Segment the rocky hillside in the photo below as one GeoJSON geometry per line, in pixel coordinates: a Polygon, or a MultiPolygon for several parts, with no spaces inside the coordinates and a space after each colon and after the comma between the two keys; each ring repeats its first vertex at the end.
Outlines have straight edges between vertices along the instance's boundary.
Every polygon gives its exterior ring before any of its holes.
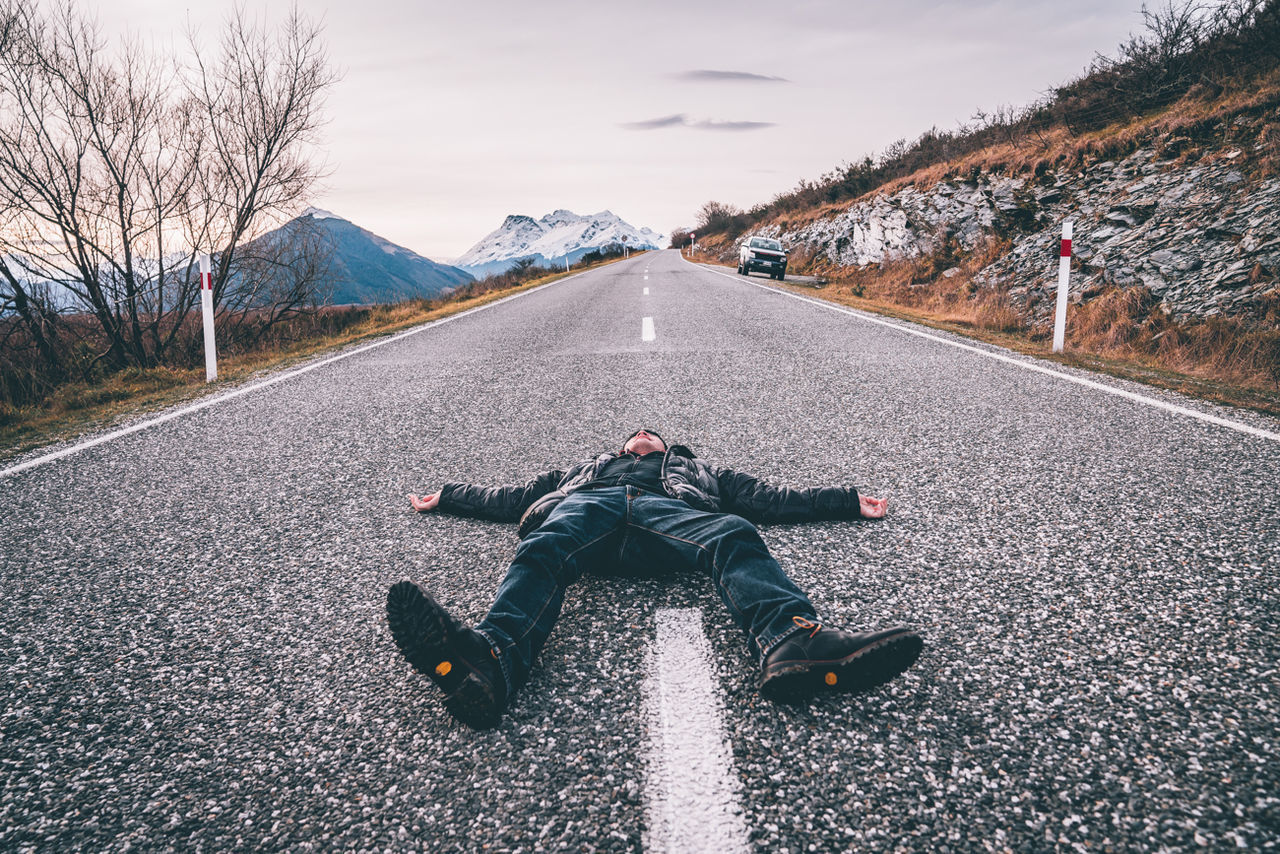
{"type": "MultiPolygon", "coordinates": [[[[1167,134],[1121,159],[1096,162],[1081,169],[1017,176],[981,173],[968,180],[944,180],[923,188],[912,185],[860,200],[794,228],[774,222],[756,230],[831,267],[859,266],[940,253],[963,254],[994,238],[1009,240],[1009,250],[973,277],[978,286],[1005,290],[1013,307],[1030,312],[1034,323],[1047,322],[1051,313],[1062,221],[1074,220],[1072,298],[1079,304],[1110,288],[1144,287],[1175,320],[1227,315],[1246,321],[1261,319],[1267,302],[1280,294],[1280,178],[1253,179],[1239,167],[1246,151],[1229,145],[1189,161],[1182,150],[1188,141],[1167,134]]],[[[1280,120],[1279,110],[1270,118],[1237,117],[1236,123],[1262,125],[1280,120]]],[[[945,278],[958,272],[954,266],[940,273],[945,278]]]]}

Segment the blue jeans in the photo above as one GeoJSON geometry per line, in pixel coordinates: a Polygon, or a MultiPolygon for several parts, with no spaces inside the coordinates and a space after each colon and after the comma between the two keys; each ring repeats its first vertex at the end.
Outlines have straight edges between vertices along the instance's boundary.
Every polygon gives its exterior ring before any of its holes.
{"type": "Polygon", "coordinates": [[[697,511],[685,502],[626,486],[577,491],[563,500],[540,527],[522,541],[488,615],[477,627],[496,650],[510,695],[525,682],[535,659],[558,618],[566,590],[585,573],[631,577],[653,577],[673,574],[678,570],[699,570],[709,573],[719,595],[740,627],[748,634],[750,650],[763,659],[772,648],[797,629],[793,616],[816,621],[812,604],[781,569],[750,522],[733,514],[697,511]]]}

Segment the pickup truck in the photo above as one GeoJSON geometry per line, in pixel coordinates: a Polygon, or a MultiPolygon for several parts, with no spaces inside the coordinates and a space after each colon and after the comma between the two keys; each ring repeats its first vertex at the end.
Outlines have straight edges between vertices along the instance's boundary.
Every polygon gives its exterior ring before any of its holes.
{"type": "Polygon", "coordinates": [[[748,275],[754,270],[768,273],[773,279],[784,280],[787,266],[787,255],[779,241],[769,238],[751,237],[741,245],[737,272],[741,275],[748,275]]]}

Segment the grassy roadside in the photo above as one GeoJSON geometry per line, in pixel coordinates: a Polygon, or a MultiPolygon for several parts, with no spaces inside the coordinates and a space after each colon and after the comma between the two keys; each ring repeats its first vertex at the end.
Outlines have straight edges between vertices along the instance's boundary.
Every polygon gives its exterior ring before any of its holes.
{"type": "Polygon", "coordinates": [[[56,442],[72,440],[85,433],[111,428],[170,407],[220,394],[269,374],[290,368],[358,344],[366,343],[571,276],[611,264],[623,259],[612,259],[589,266],[551,274],[514,287],[491,291],[480,296],[437,304],[415,302],[377,307],[366,321],[338,335],[295,342],[283,350],[219,358],[217,382],[206,383],[203,367],[196,369],[161,368],[124,371],[94,385],[75,383],[67,385],[41,405],[17,410],[0,426],[0,463],[5,463],[29,451],[56,442]]]}
{"type": "MultiPolygon", "coordinates": [[[[781,287],[794,293],[955,334],[1048,361],[1101,373],[1154,387],[1178,392],[1194,398],[1251,410],[1280,418],[1280,390],[1240,384],[1184,373],[1142,360],[1102,356],[1068,348],[1063,354],[1053,354],[1048,343],[1031,338],[1027,335],[984,328],[980,324],[907,307],[874,297],[860,297],[840,288],[768,281],[770,287],[781,287]]],[[[696,263],[729,271],[735,269],[710,258],[697,258],[696,263]]]]}

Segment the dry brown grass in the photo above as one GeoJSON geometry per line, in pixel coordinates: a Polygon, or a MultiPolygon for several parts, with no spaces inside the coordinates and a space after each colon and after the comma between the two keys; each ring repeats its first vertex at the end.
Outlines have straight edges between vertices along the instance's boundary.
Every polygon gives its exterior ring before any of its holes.
{"type": "Polygon", "coordinates": [[[1050,354],[1051,327],[1030,324],[1027,312],[1011,305],[1003,291],[977,289],[953,280],[934,287],[903,291],[907,276],[899,269],[880,282],[865,273],[855,282],[843,281],[817,293],[821,297],[863,309],[899,317],[970,336],[1039,357],[1053,359],[1220,402],[1280,415],[1280,300],[1280,296],[1270,297],[1271,326],[1254,327],[1232,318],[1214,318],[1192,323],[1176,323],[1141,289],[1111,291],[1082,306],[1070,307],[1065,356],[1050,354]]]}
{"type": "MultiPolygon", "coordinates": [[[[1280,392],[1280,294],[1264,297],[1261,316],[1253,319],[1214,317],[1196,321],[1174,321],[1145,288],[1112,289],[1083,304],[1069,308],[1066,346],[1070,351],[1267,392],[1280,392]]],[[[962,261],[952,278],[934,277],[934,268],[921,259],[895,262],[834,279],[836,290],[894,307],[905,308],[942,323],[989,332],[1015,335],[1030,344],[1045,348],[1051,342],[1049,323],[1035,322],[1028,307],[1013,304],[1004,288],[978,287],[971,276],[1005,250],[1004,241],[995,240],[962,261]]]]}
{"type": "Polygon", "coordinates": [[[1130,360],[1149,367],[1268,391],[1280,391],[1280,296],[1263,297],[1263,322],[1256,326],[1236,318],[1212,317],[1194,322],[1176,322],[1164,312],[1146,288],[1110,291],[1082,306],[1075,307],[1070,317],[1069,345],[1078,350],[1130,360]]]}

